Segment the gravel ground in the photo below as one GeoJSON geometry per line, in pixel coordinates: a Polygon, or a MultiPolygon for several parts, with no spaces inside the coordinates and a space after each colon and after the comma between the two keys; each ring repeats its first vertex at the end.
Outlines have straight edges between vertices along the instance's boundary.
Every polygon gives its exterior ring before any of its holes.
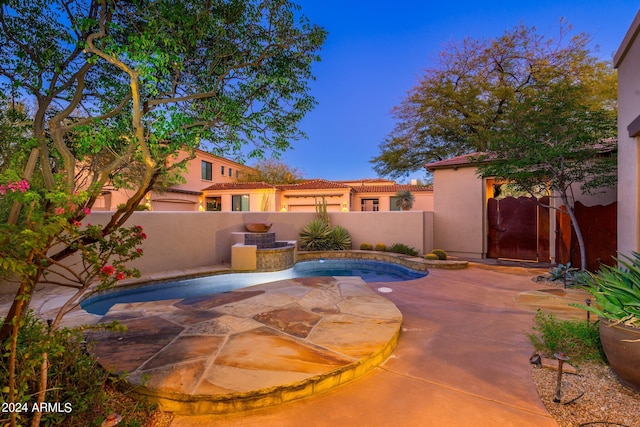
{"type": "Polygon", "coordinates": [[[582,427],[615,426],[640,427],[640,393],[632,391],[619,383],[608,365],[593,363],[584,363],[577,367],[577,375],[564,374],[561,386],[561,403],[553,402],[555,396],[557,381],[557,371],[552,369],[532,367],[532,376],[541,399],[550,413],[557,421],[560,427],[582,427]]]}

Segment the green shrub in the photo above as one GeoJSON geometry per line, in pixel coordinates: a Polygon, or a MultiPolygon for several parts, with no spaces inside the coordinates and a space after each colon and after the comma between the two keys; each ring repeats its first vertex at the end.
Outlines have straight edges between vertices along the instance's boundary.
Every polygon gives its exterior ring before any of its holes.
{"type": "MultiPolygon", "coordinates": [[[[105,416],[112,412],[117,412],[123,416],[122,425],[141,425],[150,415],[151,409],[149,405],[137,402],[115,390],[114,380],[119,388],[126,387],[126,382],[111,378],[98,364],[94,357],[87,353],[82,332],[77,329],[61,329],[49,334],[47,326],[34,315],[32,311],[28,311],[23,318],[18,339],[16,365],[17,385],[14,402],[27,403],[29,409],[36,402],[35,398],[39,385],[42,355],[45,351],[48,356],[49,368],[47,372],[47,391],[44,402],[60,402],[62,412],[43,413],[40,426],[100,426],[105,416]],[[63,412],[68,408],[72,409],[70,413],[63,412]]],[[[0,384],[4,385],[8,384],[8,357],[0,357],[0,384]]],[[[18,414],[17,425],[29,425],[34,413],[30,410],[18,414]]],[[[0,403],[9,401],[8,388],[0,388],[0,403]]],[[[9,414],[0,412],[0,425],[8,425],[9,414]]],[[[3,346],[3,354],[7,347],[3,346]]]]}
{"type": "Polygon", "coordinates": [[[360,250],[372,250],[373,248],[373,246],[369,243],[362,243],[360,246],[360,250]]]}
{"type": "Polygon", "coordinates": [[[395,253],[405,254],[407,255],[416,256],[420,253],[414,248],[402,243],[395,243],[393,244],[387,248],[387,251],[395,253]]]}
{"type": "Polygon", "coordinates": [[[567,354],[571,362],[578,363],[582,361],[594,361],[603,362],[605,358],[600,341],[599,330],[599,322],[588,322],[584,320],[560,320],[551,314],[545,314],[539,309],[535,318],[534,333],[527,334],[536,349],[548,357],[553,357],[553,353],[561,351],[567,354]]]}
{"type": "Polygon", "coordinates": [[[428,260],[439,260],[439,256],[433,253],[430,253],[424,256],[424,258],[428,260]]]}
{"type": "Polygon", "coordinates": [[[433,249],[431,252],[431,253],[436,255],[437,256],[439,260],[446,260],[447,258],[447,254],[444,250],[440,249],[433,249]]]}
{"type": "Polygon", "coordinates": [[[331,233],[331,229],[327,223],[319,219],[315,219],[303,227],[299,233],[299,237],[301,250],[308,251],[319,251],[331,249],[332,244],[331,233]]]}
{"type": "Polygon", "coordinates": [[[347,230],[343,227],[338,225],[331,229],[329,235],[331,245],[330,249],[335,250],[347,250],[351,249],[351,237],[347,230]]]}
{"type": "Polygon", "coordinates": [[[375,251],[383,251],[383,252],[387,250],[387,248],[385,244],[383,243],[376,243],[375,247],[374,248],[375,251]]]}

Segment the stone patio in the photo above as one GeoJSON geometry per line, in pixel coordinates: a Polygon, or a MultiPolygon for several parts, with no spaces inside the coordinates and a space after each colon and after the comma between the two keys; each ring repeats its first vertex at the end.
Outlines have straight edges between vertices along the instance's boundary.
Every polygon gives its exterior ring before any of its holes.
{"type": "Polygon", "coordinates": [[[103,366],[114,372],[126,373],[128,381],[140,386],[137,392],[160,404],[162,410],[186,414],[215,414],[239,412],[276,405],[322,392],[361,376],[384,361],[396,346],[403,317],[393,303],[375,293],[359,277],[317,277],[285,280],[216,295],[175,300],[115,305],[103,318],[104,322],[117,320],[128,328],[126,332],[101,332],[91,334],[91,350],[103,366]]]}

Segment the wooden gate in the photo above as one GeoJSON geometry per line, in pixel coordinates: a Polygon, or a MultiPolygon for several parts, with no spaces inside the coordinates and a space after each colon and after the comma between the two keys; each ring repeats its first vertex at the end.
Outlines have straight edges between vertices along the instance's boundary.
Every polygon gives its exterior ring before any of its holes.
{"type": "MultiPolygon", "coordinates": [[[[488,240],[487,257],[492,258],[503,258],[527,260],[543,262],[549,262],[550,258],[549,243],[549,209],[541,206],[535,198],[522,197],[516,198],[509,197],[502,199],[488,199],[488,240]]],[[[543,204],[549,204],[548,196],[539,200],[543,204]]]]}

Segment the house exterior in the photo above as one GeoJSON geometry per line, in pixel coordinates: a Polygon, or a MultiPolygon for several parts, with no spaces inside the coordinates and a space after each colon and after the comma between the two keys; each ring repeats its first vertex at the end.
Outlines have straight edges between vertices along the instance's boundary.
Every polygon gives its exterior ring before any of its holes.
{"type": "Polygon", "coordinates": [[[618,71],[618,210],[617,214],[618,230],[618,253],[629,255],[633,251],[640,252],[640,118],[640,41],[638,37],[640,33],[640,12],[638,12],[630,26],[618,50],[614,56],[614,66],[618,71]]]}
{"type": "MultiPolygon", "coordinates": [[[[443,249],[452,255],[473,258],[499,257],[492,245],[497,235],[507,231],[494,220],[495,208],[493,202],[498,196],[497,191],[501,186],[493,177],[479,177],[476,166],[471,160],[477,153],[460,156],[425,165],[426,169],[433,173],[434,191],[434,247],[443,249]]],[[[520,204],[508,209],[514,209],[514,216],[529,216],[531,226],[535,228],[531,233],[519,231],[513,237],[515,246],[523,244],[526,239],[533,239],[534,253],[526,256],[503,256],[505,257],[547,262],[567,262],[572,259],[573,254],[561,253],[568,242],[563,246],[560,235],[561,227],[571,241],[570,230],[564,217],[557,218],[548,211],[541,210],[535,202],[527,204],[527,200],[520,200],[520,204]]],[[[609,206],[615,213],[616,190],[614,189],[595,195],[582,194],[578,184],[574,184],[575,201],[588,209],[598,206],[609,206]]],[[[549,198],[551,206],[559,208],[559,198],[549,198]]],[[[615,241],[615,214],[611,233],[615,241]]],[[[601,254],[601,259],[609,259],[611,254],[601,254]]],[[[594,243],[602,247],[602,240],[594,243]]]]}
{"type": "MultiPolygon", "coordinates": [[[[243,171],[251,170],[252,168],[227,159],[222,158],[201,150],[196,150],[194,158],[189,161],[186,169],[183,173],[184,183],[174,185],[161,191],[154,190],[148,193],[145,199],[147,209],[157,211],[191,211],[206,210],[206,203],[216,203],[216,199],[205,201],[202,189],[214,183],[233,183],[243,171]]],[[[107,211],[117,209],[118,205],[125,203],[133,194],[134,190],[116,189],[110,186],[105,186],[93,209],[97,211],[107,211]]],[[[186,156],[186,152],[182,152],[176,157],[175,162],[183,160],[186,156]]]]}
{"type": "Polygon", "coordinates": [[[397,191],[410,191],[415,198],[413,210],[433,211],[433,192],[431,186],[400,184],[388,180],[372,179],[348,181],[330,181],[322,179],[310,179],[294,184],[282,184],[274,185],[261,182],[237,183],[216,183],[203,190],[206,200],[219,200],[218,209],[209,209],[213,206],[207,203],[207,210],[234,211],[247,211],[314,212],[318,203],[326,203],[327,212],[364,211],[388,211],[399,210],[396,200],[397,191]]]}

